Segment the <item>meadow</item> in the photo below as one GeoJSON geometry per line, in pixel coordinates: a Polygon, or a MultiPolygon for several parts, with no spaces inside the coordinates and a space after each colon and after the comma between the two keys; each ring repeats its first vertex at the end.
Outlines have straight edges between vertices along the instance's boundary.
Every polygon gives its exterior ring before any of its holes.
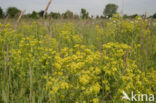
{"type": "MultiPolygon", "coordinates": [[[[4,20],[0,20],[0,94],[0,103],[133,103],[132,101],[122,100],[123,92],[124,90],[129,96],[133,90],[136,94],[140,93],[147,94],[154,94],[156,97],[156,25],[156,21],[154,20],[138,17],[134,19],[124,19],[118,15],[114,15],[111,19],[105,19],[71,20],[57,19],[59,20],[49,19],[39,19],[35,20],[31,19],[22,19],[16,28],[16,20],[10,18],[6,24],[4,24],[4,20]]],[[[137,103],[145,103],[151,101],[145,97],[143,101],[138,101],[137,103]]]]}

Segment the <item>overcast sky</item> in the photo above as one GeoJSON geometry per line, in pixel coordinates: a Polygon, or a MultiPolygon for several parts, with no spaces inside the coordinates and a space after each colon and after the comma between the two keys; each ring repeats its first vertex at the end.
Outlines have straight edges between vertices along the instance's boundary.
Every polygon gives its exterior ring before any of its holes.
{"type": "MultiPolygon", "coordinates": [[[[67,11],[65,10],[70,10],[79,15],[81,8],[85,8],[90,14],[95,16],[96,15],[102,15],[103,11],[104,8],[106,4],[110,3],[114,3],[118,5],[119,7],[118,12],[121,12],[122,7],[124,9],[124,14],[133,14],[137,13],[139,14],[143,14],[146,12],[147,15],[152,15],[150,14],[156,13],[156,0],[124,0],[124,5],[124,6],[121,5],[123,4],[122,2],[123,0],[53,0],[53,1],[49,8],[48,12],[54,11],[55,12],[62,12],[60,13],[67,11]]],[[[33,11],[33,10],[38,11],[45,9],[46,6],[49,0],[0,0],[0,7],[2,7],[5,11],[7,7],[14,6],[22,10],[26,9],[26,13],[29,13],[33,11]]]]}

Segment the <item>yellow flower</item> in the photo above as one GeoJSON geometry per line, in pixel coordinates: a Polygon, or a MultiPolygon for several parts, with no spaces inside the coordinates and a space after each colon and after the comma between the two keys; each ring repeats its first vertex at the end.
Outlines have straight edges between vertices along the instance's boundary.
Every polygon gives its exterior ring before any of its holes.
{"type": "Polygon", "coordinates": [[[61,83],[61,88],[64,89],[68,89],[69,87],[68,83],[64,82],[61,83]]]}
{"type": "Polygon", "coordinates": [[[51,87],[52,83],[53,82],[48,81],[46,85],[46,88],[49,89],[51,87]]]}
{"type": "Polygon", "coordinates": [[[43,65],[42,64],[42,68],[45,69],[47,67],[43,65]]]}
{"type": "Polygon", "coordinates": [[[101,70],[97,67],[96,67],[94,72],[97,74],[100,74],[101,72],[101,70]]]}
{"type": "Polygon", "coordinates": [[[94,98],[93,101],[93,103],[99,103],[99,99],[98,98],[94,98]]]}
{"type": "Polygon", "coordinates": [[[106,91],[109,91],[110,89],[110,88],[107,84],[105,87],[106,91]]]}
{"type": "Polygon", "coordinates": [[[82,83],[84,85],[88,84],[90,79],[91,78],[87,75],[83,75],[78,79],[80,79],[80,83],[82,83]]]}
{"type": "Polygon", "coordinates": [[[93,88],[93,92],[96,94],[98,94],[100,91],[101,86],[97,83],[91,88],[93,88]]]}
{"type": "Polygon", "coordinates": [[[85,101],[83,101],[83,103],[88,103],[85,101]]]}
{"type": "Polygon", "coordinates": [[[60,70],[61,69],[61,65],[59,63],[55,63],[54,65],[57,70],[60,70]]]}

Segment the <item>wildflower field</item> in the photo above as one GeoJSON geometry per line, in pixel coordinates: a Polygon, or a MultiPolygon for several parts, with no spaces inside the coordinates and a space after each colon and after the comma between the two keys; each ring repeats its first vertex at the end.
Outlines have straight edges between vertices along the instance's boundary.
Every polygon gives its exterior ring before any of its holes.
{"type": "MultiPolygon", "coordinates": [[[[54,20],[39,20],[33,21],[24,20],[18,25],[16,29],[14,27],[14,23],[11,22],[7,24],[0,23],[0,103],[133,103],[127,100],[122,100],[123,92],[124,90],[129,96],[133,90],[136,93],[152,94],[156,95],[156,27],[153,20],[137,17],[134,19],[124,19],[117,14],[108,20],[64,20],[60,21],[54,20]]],[[[139,103],[145,103],[143,102],[136,102],[139,103]]]]}

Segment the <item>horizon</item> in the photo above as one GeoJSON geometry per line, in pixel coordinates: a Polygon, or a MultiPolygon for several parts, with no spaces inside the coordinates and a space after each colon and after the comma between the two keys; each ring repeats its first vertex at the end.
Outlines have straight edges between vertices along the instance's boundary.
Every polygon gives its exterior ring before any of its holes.
{"type": "MultiPolygon", "coordinates": [[[[78,0],[80,1],[72,0],[65,0],[67,1],[59,0],[53,0],[51,5],[50,6],[48,10],[48,13],[53,12],[58,12],[62,14],[63,13],[68,10],[72,11],[75,14],[80,14],[80,12],[81,8],[85,8],[89,13],[89,15],[97,16],[98,14],[99,16],[103,15],[103,11],[106,5],[110,3],[113,3],[119,6],[118,10],[118,14],[119,13],[123,12],[123,14],[131,15],[135,14],[142,15],[146,13],[148,15],[146,16],[154,15],[152,14],[156,13],[156,5],[155,7],[156,1],[154,0],[141,0],[137,1],[133,0],[97,0],[98,1],[92,0],[84,0],[86,1],[78,0]]],[[[49,1],[49,0],[46,1],[42,0],[38,1],[40,0],[5,0],[5,3],[4,0],[0,0],[0,6],[5,12],[8,7],[16,7],[21,10],[26,10],[26,14],[33,12],[31,11],[36,11],[38,12],[45,9],[46,6],[49,1]]]]}

